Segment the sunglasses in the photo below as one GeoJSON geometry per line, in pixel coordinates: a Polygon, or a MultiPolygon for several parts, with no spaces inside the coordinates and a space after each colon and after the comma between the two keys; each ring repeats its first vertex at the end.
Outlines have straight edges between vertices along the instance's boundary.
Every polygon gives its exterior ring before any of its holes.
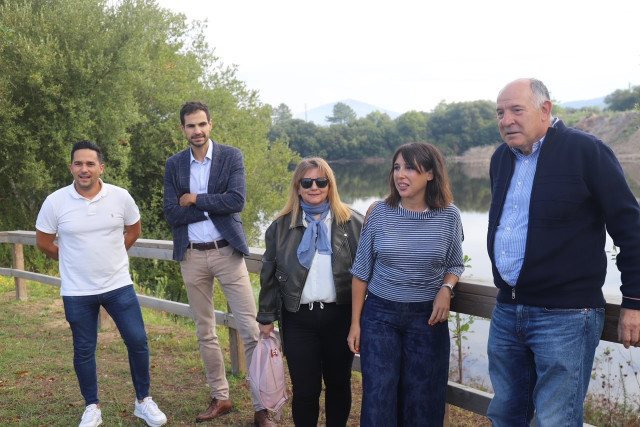
{"type": "Polygon", "coordinates": [[[302,178],[300,181],[301,188],[308,189],[312,187],[314,180],[318,188],[326,188],[329,183],[329,179],[327,178],[318,178],[314,179],[308,178],[302,178]]]}

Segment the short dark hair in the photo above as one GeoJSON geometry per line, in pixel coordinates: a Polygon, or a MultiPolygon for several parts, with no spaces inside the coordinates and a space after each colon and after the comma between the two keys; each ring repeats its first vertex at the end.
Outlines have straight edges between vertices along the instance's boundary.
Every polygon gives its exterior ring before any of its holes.
{"type": "Polygon", "coordinates": [[[197,101],[187,101],[182,107],[180,111],[180,120],[182,125],[186,124],[185,123],[185,116],[194,113],[198,111],[204,111],[207,118],[207,122],[211,120],[210,114],[208,106],[204,103],[197,101]]]}
{"type": "Polygon", "coordinates": [[[394,165],[399,154],[401,154],[405,162],[417,171],[424,172],[433,171],[433,180],[429,181],[425,193],[425,200],[428,207],[432,209],[444,208],[453,203],[453,196],[451,191],[443,155],[438,148],[429,143],[414,142],[402,145],[397,148],[392,158],[391,167],[389,174],[389,179],[390,193],[385,200],[387,204],[393,207],[397,207],[402,199],[395,185],[394,176],[394,165]]]}
{"type": "Polygon", "coordinates": [[[92,150],[96,152],[100,164],[102,164],[102,154],[100,149],[98,145],[92,141],[86,140],[77,141],[73,146],[71,153],[71,163],[73,163],[74,157],[75,152],[82,149],[88,149],[92,150]]]}

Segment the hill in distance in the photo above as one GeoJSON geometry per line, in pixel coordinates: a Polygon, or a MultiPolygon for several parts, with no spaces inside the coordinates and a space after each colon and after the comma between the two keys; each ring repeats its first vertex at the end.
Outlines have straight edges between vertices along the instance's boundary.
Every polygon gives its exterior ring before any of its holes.
{"type": "Polygon", "coordinates": [[[369,104],[355,100],[347,99],[337,102],[323,105],[301,113],[296,114],[294,118],[312,122],[320,126],[328,126],[329,124],[326,120],[326,116],[332,116],[334,105],[340,102],[345,104],[354,110],[358,118],[365,118],[370,112],[379,111],[388,114],[392,120],[396,118],[401,114],[399,113],[388,110],[369,104]]]}
{"type": "Polygon", "coordinates": [[[604,96],[602,97],[585,100],[581,100],[565,102],[561,102],[559,105],[562,107],[569,107],[579,109],[583,107],[598,107],[603,110],[607,105],[604,100],[605,98],[604,96]]]}

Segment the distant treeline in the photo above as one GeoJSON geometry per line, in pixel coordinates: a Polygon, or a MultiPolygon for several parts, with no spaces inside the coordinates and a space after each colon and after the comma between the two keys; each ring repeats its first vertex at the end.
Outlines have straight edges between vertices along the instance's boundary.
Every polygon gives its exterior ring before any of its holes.
{"type": "MultiPolygon", "coordinates": [[[[473,146],[491,145],[501,141],[497,124],[494,101],[476,100],[478,101],[450,103],[442,102],[431,112],[410,111],[392,120],[387,114],[376,111],[363,118],[357,118],[355,112],[346,104],[338,103],[334,106],[333,115],[326,118],[330,126],[320,126],[298,119],[293,119],[289,108],[284,103],[273,110],[274,123],[269,133],[269,139],[272,143],[283,140],[288,143],[289,147],[303,156],[319,156],[329,160],[350,160],[390,156],[398,146],[408,142],[424,141],[435,144],[447,155],[459,155],[473,146]]],[[[607,107],[604,112],[622,111],[634,109],[640,101],[640,85],[624,90],[617,90],[606,97],[607,107]]],[[[587,114],[603,112],[599,107],[565,108],[554,105],[554,115],[560,115],[568,124],[572,124],[587,114]]]]}
{"type": "MultiPolygon", "coordinates": [[[[286,139],[290,148],[304,156],[319,156],[328,160],[355,159],[378,157],[389,157],[399,145],[410,142],[422,141],[434,143],[446,154],[458,155],[473,146],[493,144],[500,140],[495,111],[495,103],[487,101],[448,103],[441,102],[431,113],[410,111],[392,120],[388,115],[377,111],[358,119],[348,106],[338,103],[334,108],[334,116],[326,118],[332,123],[329,127],[318,126],[311,122],[290,118],[288,114],[275,116],[275,122],[269,133],[270,142],[286,139]]],[[[281,112],[282,104],[275,112],[281,112]]]]}

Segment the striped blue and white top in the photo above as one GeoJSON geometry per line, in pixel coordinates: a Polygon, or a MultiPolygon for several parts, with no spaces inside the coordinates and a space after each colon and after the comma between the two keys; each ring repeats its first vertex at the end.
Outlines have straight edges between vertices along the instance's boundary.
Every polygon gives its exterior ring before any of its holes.
{"type": "Polygon", "coordinates": [[[460,277],[464,270],[462,247],[463,233],[460,212],[455,205],[427,212],[415,212],[406,210],[401,207],[393,208],[384,202],[379,202],[372,210],[361,235],[355,260],[351,272],[355,277],[368,283],[368,291],[382,298],[399,302],[417,302],[432,301],[441,287],[445,274],[450,273],[460,277]]]}

